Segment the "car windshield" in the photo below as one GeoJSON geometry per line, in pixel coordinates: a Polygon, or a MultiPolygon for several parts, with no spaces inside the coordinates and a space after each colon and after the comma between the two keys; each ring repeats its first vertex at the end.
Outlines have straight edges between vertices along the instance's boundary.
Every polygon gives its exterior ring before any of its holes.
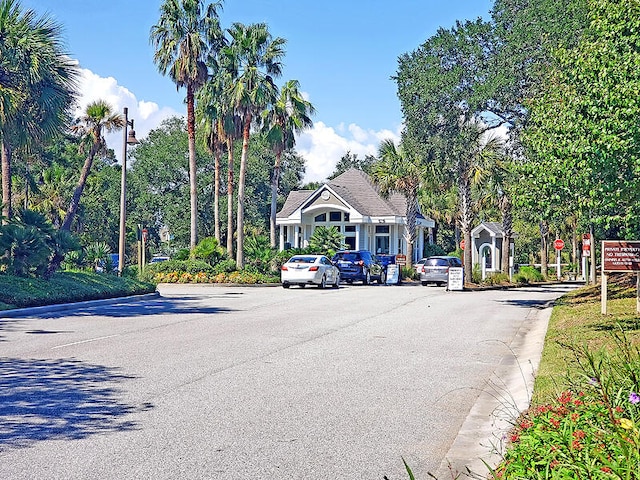
{"type": "Polygon", "coordinates": [[[292,257],[289,261],[288,263],[314,263],[316,259],[315,257],[292,257]]]}
{"type": "Polygon", "coordinates": [[[355,262],[360,260],[359,255],[355,253],[343,253],[341,254],[337,254],[337,260],[341,260],[346,261],[355,262]]]}
{"type": "Polygon", "coordinates": [[[425,265],[430,266],[448,266],[449,264],[447,260],[446,259],[438,258],[429,258],[425,263],[425,265]]]}

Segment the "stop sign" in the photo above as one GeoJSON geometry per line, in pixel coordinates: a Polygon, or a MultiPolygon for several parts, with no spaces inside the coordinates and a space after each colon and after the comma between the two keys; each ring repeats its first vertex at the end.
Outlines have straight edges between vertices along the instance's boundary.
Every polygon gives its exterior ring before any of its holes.
{"type": "Polygon", "coordinates": [[[564,247],[564,241],[561,239],[556,239],[554,242],[554,248],[557,250],[562,250],[564,247]]]}
{"type": "Polygon", "coordinates": [[[463,251],[465,247],[465,241],[464,239],[460,241],[460,247],[463,251]]]}

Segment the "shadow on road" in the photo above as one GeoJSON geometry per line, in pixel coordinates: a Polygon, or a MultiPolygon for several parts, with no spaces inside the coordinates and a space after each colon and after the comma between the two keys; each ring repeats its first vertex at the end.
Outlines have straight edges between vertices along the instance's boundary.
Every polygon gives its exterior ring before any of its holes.
{"type": "Polygon", "coordinates": [[[532,308],[540,310],[547,308],[552,307],[554,303],[554,300],[534,299],[513,299],[509,300],[499,300],[496,302],[506,305],[511,305],[520,307],[525,308],[532,308]]]}
{"type": "Polygon", "coordinates": [[[100,433],[131,430],[136,428],[136,423],[126,416],[131,413],[151,409],[152,405],[137,406],[129,405],[120,400],[121,392],[116,385],[132,377],[118,373],[118,369],[85,363],[74,359],[54,359],[50,360],[32,359],[0,358],[0,451],[10,448],[26,447],[38,441],[49,440],[81,439],[94,434],[100,433]]]}

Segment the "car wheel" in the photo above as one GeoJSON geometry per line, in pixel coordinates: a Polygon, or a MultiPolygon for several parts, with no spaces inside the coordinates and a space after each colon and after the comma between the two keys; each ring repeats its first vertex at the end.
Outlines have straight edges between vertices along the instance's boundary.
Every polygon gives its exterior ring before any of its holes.
{"type": "Polygon", "coordinates": [[[326,276],[324,275],[323,274],[320,285],[319,283],[318,286],[318,288],[323,289],[326,287],[326,276]]]}
{"type": "Polygon", "coordinates": [[[363,285],[367,285],[371,283],[371,280],[370,273],[367,269],[365,276],[363,280],[363,285]]]}
{"type": "Polygon", "coordinates": [[[381,271],[379,280],[378,281],[379,284],[385,284],[386,282],[386,273],[385,271],[381,271]]]}
{"type": "Polygon", "coordinates": [[[435,284],[439,287],[443,286],[444,284],[444,282],[438,282],[435,284]]]}
{"type": "Polygon", "coordinates": [[[340,279],[340,275],[338,273],[335,278],[335,281],[333,285],[332,284],[333,288],[339,288],[340,279]]]}
{"type": "Polygon", "coordinates": [[[288,283],[284,283],[282,284],[283,288],[288,289],[290,286],[290,284],[288,283]]]}
{"type": "Polygon", "coordinates": [[[428,282],[424,281],[423,281],[420,283],[424,286],[428,286],[428,282]]]}
{"type": "Polygon", "coordinates": [[[300,288],[304,288],[307,286],[304,284],[300,284],[300,288]]]}

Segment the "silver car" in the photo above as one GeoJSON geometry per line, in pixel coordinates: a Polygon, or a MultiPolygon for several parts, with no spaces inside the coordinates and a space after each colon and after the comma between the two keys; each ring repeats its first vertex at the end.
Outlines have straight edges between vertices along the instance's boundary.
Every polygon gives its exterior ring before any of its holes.
{"type": "Polygon", "coordinates": [[[299,285],[302,289],[307,285],[316,285],[320,288],[325,288],[328,284],[337,289],[340,282],[340,270],[325,255],[294,255],[285,263],[281,266],[281,283],[284,288],[288,288],[292,285],[299,285]]]}
{"type": "Polygon", "coordinates": [[[422,267],[420,274],[420,280],[423,286],[433,283],[440,286],[448,282],[449,267],[462,267],[462,262],[458,257],[450,256],[433,256],[427,258],[422,267]]]}

